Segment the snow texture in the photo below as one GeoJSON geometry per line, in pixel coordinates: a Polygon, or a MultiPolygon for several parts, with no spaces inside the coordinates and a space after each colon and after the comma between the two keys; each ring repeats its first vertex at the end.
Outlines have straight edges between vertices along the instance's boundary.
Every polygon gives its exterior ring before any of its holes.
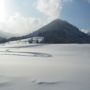
{"type": "Polygon", "coordinates": [[[21,45],[15,44],[8,44],[4,45],[0,45],[0,90],[90,90],[90,45],[86,44],[46,44],[26,44],[21,45]]]}

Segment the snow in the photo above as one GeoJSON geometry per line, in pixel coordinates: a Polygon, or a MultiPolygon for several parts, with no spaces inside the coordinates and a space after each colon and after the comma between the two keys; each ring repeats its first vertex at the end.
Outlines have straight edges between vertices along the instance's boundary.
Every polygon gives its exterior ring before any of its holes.
{"type": "Polygon", "coordinates": [[[90,45],[88,44],[47,44],[24,44],[20,45],[16,44],[7,44],[5,45],[1,45],[0,48],[0,90],[90,90],[90,45]]]}

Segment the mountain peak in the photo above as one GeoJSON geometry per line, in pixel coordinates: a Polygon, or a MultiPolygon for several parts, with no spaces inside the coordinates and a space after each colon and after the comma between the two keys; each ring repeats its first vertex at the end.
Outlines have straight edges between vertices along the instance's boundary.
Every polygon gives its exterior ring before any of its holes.
{"type": "Polygon", "coordinates": [[[50,23],[48,23],[53,25],[54,24],[64,24],[66,21],[60,19],[56,19],[54,20],[50,23]]]}

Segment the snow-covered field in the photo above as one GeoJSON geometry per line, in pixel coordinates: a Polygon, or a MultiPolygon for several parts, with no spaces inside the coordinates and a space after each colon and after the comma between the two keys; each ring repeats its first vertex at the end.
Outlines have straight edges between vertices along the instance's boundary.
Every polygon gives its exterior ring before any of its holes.
{"type": "Polygon", "coordinates": [[[1,45],[0,48],[0,90],[90,90],[90,45],[86,44],[87,45],[81,44],[73,44],[69,45],[59,44],[53,45],[55,44],[45,44],[47,45],[41,44],[35,44],[31,45],[27,44],[22,44],[24,45],[1,45]]]}

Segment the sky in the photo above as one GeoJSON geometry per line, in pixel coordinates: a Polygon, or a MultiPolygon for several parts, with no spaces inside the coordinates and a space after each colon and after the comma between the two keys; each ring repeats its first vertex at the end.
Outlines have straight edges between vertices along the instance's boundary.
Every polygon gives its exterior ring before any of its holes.
{"type": "Polygon", "coordinates": [[[68,21],[69,22],[80,29],[80,30],[85,31],[85,32],[90,31],[90,0],[0,0],[0,30],[6,32],[12,33],[13,34],[22,35],[33,32],[34,31],[45,25],[54,20],[58,18],[64,20],[68,21]]]}

